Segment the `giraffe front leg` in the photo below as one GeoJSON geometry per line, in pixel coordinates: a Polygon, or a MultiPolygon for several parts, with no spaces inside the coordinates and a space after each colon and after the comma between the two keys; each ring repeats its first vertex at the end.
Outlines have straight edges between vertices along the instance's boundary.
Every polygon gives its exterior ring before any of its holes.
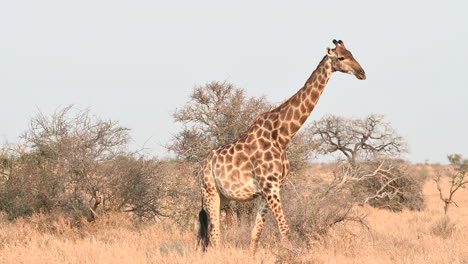
{"type": "Polygon", "coordinates": [[[289,231],[289,227],[285,218],[282,206],[279,192],[279,188],[266,188],[262,191],[264,192],[264,196],[267,202],[268,206],[272,212],[277,222],[282,239],[282,242],[286,244],[290,248],[289,236],[288,238],[289,231]]]}
{"type": "Polygon", "coordinates": [[[261,199],[258,209],[256,217],[255,225],[252,231],[251,242],[250,251],[251,249],[251,254],[254,255],[256,251],[258,243],[259,238],[260,238],[263,227],[264,227],[265,217],[268,208],[265,199],[261,199]]]}

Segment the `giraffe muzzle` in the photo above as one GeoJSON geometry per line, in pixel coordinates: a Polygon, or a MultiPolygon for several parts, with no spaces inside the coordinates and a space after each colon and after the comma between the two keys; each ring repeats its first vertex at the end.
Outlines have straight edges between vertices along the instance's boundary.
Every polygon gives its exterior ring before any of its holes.
{"type": "Polygon", "coordinates": [[[361,70],[356,71],[355,75],[357,79],[358,78],[360,80],[364,80],[366,79],[366,75],[364,70],[360,69],[361,70]]]}

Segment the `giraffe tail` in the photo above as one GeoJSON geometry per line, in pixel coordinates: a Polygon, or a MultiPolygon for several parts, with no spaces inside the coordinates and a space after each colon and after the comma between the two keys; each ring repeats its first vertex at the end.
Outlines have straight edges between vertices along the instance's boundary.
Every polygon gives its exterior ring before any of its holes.
{"type": "Polygon", "coordinates": [[[206,251],[206,249],[209,245],[210,242],[208,228],[208,216],[207,212],[203,209],[199,212],[199,228],[197,246],[198,248],[198,245],[201,245],[202,251],[206,251]]]}

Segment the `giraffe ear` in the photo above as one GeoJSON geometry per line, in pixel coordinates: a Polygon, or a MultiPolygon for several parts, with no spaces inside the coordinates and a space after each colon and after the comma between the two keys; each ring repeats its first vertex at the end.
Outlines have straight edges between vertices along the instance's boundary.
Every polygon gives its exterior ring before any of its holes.
{"type": "Polygon", "coordinates": [[[335,54],[334,50],[328,47],[327,48],[327,55],[333,57],[335,56],[335,54]]]}

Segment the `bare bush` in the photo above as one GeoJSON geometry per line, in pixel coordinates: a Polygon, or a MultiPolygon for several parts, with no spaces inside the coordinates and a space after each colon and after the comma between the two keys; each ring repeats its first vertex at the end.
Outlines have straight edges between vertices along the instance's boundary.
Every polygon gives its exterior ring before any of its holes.
{"type": "Polygon", "coordinates": [[[401,154],[406,152],[406,144],[404,140],[388,122],[384,120],[383,116],[373,114],[361,119],[351,119],[335,116],[327,116],[311,125],[306,132],[311,138],[312,144],[317,147],[316,152],[323,155],[340,154],[335,172],[336,188],[346,185],[352,186],[352,197],[359,203],[392,210],[400,210],[407,208],[414,210],[423,209],[424,203],[422,192],[423,182],[411,174],[406,162],[398,158],[401,154]]]}
{"type": "MultiPolygon", "coordinates": [[[[291,182],[285,186],[283,198],[289,201],[285,206],[285,210],[293,212],[289,221],[291,228],[291,237],[300,244],[302,243],[307,247],[326,236],[331,229],[338,225],[347,225],[351,223],[355,223],[367,229],[366,215],[358,214],[354,208],[358,204],[349,198],[350,188],[352,186],[347,185],[337,186],[338,182],[332,182],[321,181],[313,183],[299,182],[295,184],[291,182]]],[[[307,181],[311,178],[307,177],[303,180],[307,181]]]]}
{"type": "Polygon", "coordinates": [[[97,206],[102,203],[102,193],[109,182],[108,174],[103,173],[105,163],[114,160],[117,156],[125,154],[126,146],[129,139],[128,129],[111,120],[104,120],[91,115],[89,110],[81,110],[68,106],[56,110],[52,115],[46,115],[41,112],[31,119],[30,128],[21,136],[24,141],[23,147],[17,149],[10,158],[10,171],[6,182],[3,188],[2,210],[7,211],[12,218],[37,212],[49,212],[53,209],[59,209],[78,216],[87,216],[90,220],[94,219],[97,206]]]}
{"type": "Polygon", "coordinates": [[[74,210],[81,214],[88,214],[92,220],[95,216],[95,210],[102,201],[102,193],[109,179],[103,171],[101,164],[113,160],[118,156],[125,153],[129,138],[128,129],[121,126],[115,121],[101,119],[91,115],[89,110],[81,110],[69,106],[56,110],[51,116],[39,112],[31,121],[30,129],[22,136],[31,149],[38,151],[52,162],[54,167],[48,174],[61,178],[63,182],[63,190],[60,197],[59,206],[74,210]]]}
{"type": "Polygon", "coordinates": [[[154,177],[152,180],[152,194],[156,199],[156,191],[158,199],[152,201],[153,203],[157,203],[162,212],[173,219],[180,227],[189,227],[190,225],[196,218],[201,201],[200,193],[198,187],[198,182],[193,175],[195,169],[193,164],[184,161],[176,160],[160,160],[155,165],[154,177]]]}
{"type": "Polygon", "coordinates": [[[445,216],[439,219],[433,224],[431,229],[431,233],[442,238],[446,239],[451,237],[456,231],[456,224],[449,217],[445,215],[445,216]]]}
{"type": "Polygon", "coordinates": [[[394,211],[400,211],[404,208],[415,210],[421,210],[424,206],[424,197],[422,192],[423,182],[417,180],[414,176],[409,173],[409,165],[405,161],[396,159],[376,159],[355,164],[343,163],[339,163],[334,173],[335,178],[332,191],[336,191],[336,189],[349,188],[352,199],[359,204],[368,204],[374,207],[388,209],[394,211]]]}
{"type": "Polygon", "coordinates": [[[196,177],[191,176],[196,171],[193,164],[185,161],[177,160],[163,160],[149,159],[136,155],[133,156],[127,155],[118,158],[108,164],[108,168],[106,172],[113,177],[104,200],[108,202],[103,206],[111,210],[115,210],[127,212],[141,219],[152,219],[164,217],[169,217],[181,227],[189,227],[198,212],[198,208],[201,202],[201,198],[198,189],[198,183],[196,177]]]}
{"type": "Polygon", "coordinates": [[[45,153],[35,150],[28,152],[23,148],[18,147],[11,152],[8,163],[9,171],[2,185],[0,185],[0,210],[6,212],[10,220],[20,216],[30,215],[34,212],[49,212],[58,202],[59,193],[63,190],[63,179],[52,173],[55,169],[55,165],[45,153]]]}
{"type": "Polygon", "coordinates": [[[165,198],[166,193],[164,189],[165,183],[160,178],[158,172],[161,162],[143,157],[135,157],[128,155],[118,157],[106,165],[105,176],[111,180],[107,186],[108,190],[103,190],[104,197],[107,202],[105,206],[111,210],[115,210],[128,212],[139,218],[152,219],[156,217],[168,217],[170,213],[168,208],[160,202],[165,198]]]}
{"type": "Polygon", "coordinates": [[[336,226],[347,228],[356,225],[368,230],[366,215],[362,214],[356,207],[366,204],[397,211],[405,208],[420,209],[424,206],[422,190],[422,183],[407,174],[409,164],[401,160],[389,159],[374,160],[352,164],[345,162],[340,162],[330,165],[333,170],[333,178],[327,180],[317,177],[310,176],[306,174],[287,182],[282,196],[289,202],[285,206],[285,211],[292,211],[289,221],[292,237],[300,243],[305,242],[306,246],[325,237],[336,226]]]}
{"type": "Polygon", "coordinates": [[[117,122],[98,118],[90,114],[89,110],[81,110],[68,106],[47,115],[40,112],[32,118],[30,128],[22,135],[23,142],[19,145],[9,145],[0,149],[0,211],[6,212],[9,219],[40,213],[47,214],[64,214],[77,220],[78,225],[84,216],[88,221],[92,221],[109,211],[123,211],[141,219],[154,219],[158,217],[170,217],[182,225],[186,225],[188,220],[193,218],[193,208],[198,208],[200,200],[197,192],[193,192],[196,187],[196,177],[192,176],[194,169],[192,164],[182,161],[161,161],[143,156],[137,152],[128,152],[127,145],[129,138],[128,129],[120,126],[117,122]]]}
{"type": "Polygon", "coordinates": [[[444,202],[444,213],[446,214],[448,213],[449,205],[452,204],[458,206],[453,199],[456,192],[460,189],[466,189],[468,185],[468,160],[463,158],[461,154],[454,154],[447,156],[451,166],[448,173],[449,177],[449,182],[450,186],[447,195],[444,195],[442,190],[441,183],[441,175],[439,172],[434,180],[438,190],[440,199],[444,202]]]}

